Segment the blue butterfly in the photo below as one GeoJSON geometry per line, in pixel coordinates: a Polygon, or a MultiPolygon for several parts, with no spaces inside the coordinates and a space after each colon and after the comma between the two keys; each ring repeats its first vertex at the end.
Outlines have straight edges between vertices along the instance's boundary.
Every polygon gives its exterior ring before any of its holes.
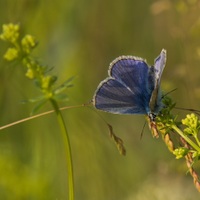
{"type": "Polygon", "coordinates": [[[138,57],[132,56],[121,56],[115,59],[110,65],[108,72],[109,77],[108,77],[100,83],[97,89],[93,98],[93,103],[96,108],[100,110],[116,114],[144,114],[148,116],[150,120],[150,128],[156,128],[155,119],[157,115],[163,106],[162,101],[162,97],[160,89],[160,82],[162,73],[166,63],[166,50],[163,49],[158,57],[155,59],[154,66],[149,66],[144,59],[138,57]]]}

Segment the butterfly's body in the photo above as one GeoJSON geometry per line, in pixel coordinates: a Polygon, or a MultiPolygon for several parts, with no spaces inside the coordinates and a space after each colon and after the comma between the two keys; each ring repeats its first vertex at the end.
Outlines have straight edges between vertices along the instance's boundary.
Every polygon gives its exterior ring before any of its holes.
{"type": "Polygon", "coordinates": [[[151,121],[155,121],[155,117],[161,109],[162,107],[160,87],[160,80],[166,61],[166,51],[162,50],[160,55],[156,58],[154,66],[149,66],[144,59],[138,57],[130,56],[121,56],[117,58],[111,63],[108,71],[109,77],[100,83],[97,89],[93,98],[93,103],[96,108],[104,111],[116,114],[143,114],[148,115],[151,119],[151,121]]]}

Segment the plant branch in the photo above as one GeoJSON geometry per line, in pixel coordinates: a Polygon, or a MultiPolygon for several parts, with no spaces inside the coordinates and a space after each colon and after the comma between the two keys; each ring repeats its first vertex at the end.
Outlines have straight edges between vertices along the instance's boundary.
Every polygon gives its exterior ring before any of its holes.
{"type": "Polygon", "coordinates": [[[67,167],[68,171],[68,175],[69,191],[69,200],[74,200],[74,183],[73,170],[73,166],[72,157],[70,141],[66,126],[61,112],[58,106],[56,101],[52,99],[50,99],[51,102],[53,107],[56,113],[58,122],[60,126],[62,136],[64,144],[64,146],[66,153],[67,167]]]}

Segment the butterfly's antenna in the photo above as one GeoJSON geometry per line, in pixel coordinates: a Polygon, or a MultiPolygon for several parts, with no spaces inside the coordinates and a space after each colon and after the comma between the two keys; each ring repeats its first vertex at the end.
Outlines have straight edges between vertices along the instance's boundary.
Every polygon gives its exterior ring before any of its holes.
{"type": "MultiPolygon", "coordinates": [[[[174,108],[179,110],[188,111],[194,112],[196,114],[200,116],[200,110],[194,109],[190,108],[192,109],[188,108],[184,108],[178,107],[175,106],[174,108]]],[[[162,96],[162,99],[169,94],[175,91],[176,90],[178,89],[176,88],[168,92],[162,96]]]]}
{"type": "MultiPolygon", "coordinates": [[[[34,119],[40,117],[50,114],[54,112],[55,112],[55,110],[51,110],[46,112],[45,112],[35,115],[19,120],[6,125],[0,127],[0,130],[2,130],[18,124],[34,119]]],[[[80,105],[68,106],[60,108],[60,110],[64,110],[73,108],[77,108],[89,105],[90,104],[82,104],[80,105]]]]}
{"type": "Polygon", "coordinates": [[[200,110],[194,109],[185,108],[177,107],[173,107],[176,109],[185,111],[189,111],[193,112],[198,115],[200,116],[200,110]]]}
{"type": "Polygon", "coordinates": [[[163,95],[162,94],[162,99],[169,94],[177,90],[177,88],[174,89],[168,92],[163,95]]]}
{"type": "Polygon", "coordinates": [[[142,139],[144,131],[144,129],[146,125],[146,121],[145,121],[143,126],[142,129],[140,137],[140,141],[142,139]]]}

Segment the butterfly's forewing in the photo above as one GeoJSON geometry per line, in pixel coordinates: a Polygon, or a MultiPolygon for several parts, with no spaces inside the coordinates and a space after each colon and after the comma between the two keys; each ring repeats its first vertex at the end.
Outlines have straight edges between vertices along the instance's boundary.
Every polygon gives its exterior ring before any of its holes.
{"type": "Polygon", "coordinates": [[[109,112],[119,114],[146,114],[149,106],[149,103],[152,91],[149,90],[148,84],[149,68],[145,61],[140,58],[135,57],[131,56],[121,56],[113,61],[110,66],[109,73],[109,77],[100,83],[93,98],[94,106],[98,109],[109,112]]]}
{"type": "Polygon", "coordinates": [[[166,64],[166,50],[164,49],[163,48],[159,56],[155,59],[154,63],[155,75],[155,79],[159,80],[157,82],[157,84],[160,84],[160,80],[162,75],[162,73],[166,64]]]}
{"type": "Polygon", "coordinates": [[[116,59],[110,64],[109,75],[110,76],[122,83],[129,89],[133,92],[137,94],[137,93],[148,92],[146,91],[146,84],[144,87],[144,83],[147,84],[148,70],[149,68],[146,62],[142,59],[137,57],[131,56],[122,56],[116,59]]]}
{"type": "Polygon", "coordinates": [[[165,66],[166,62],[166,50],[163,49],[160,54],[155,60],[154,66],[152,68],[154,83],[154,88],[152,92],[149,104],[151,114],[152,113],[158,113],[160,110],[162,106],[160,90],[160,82],[163,70],[165,66]]]}

